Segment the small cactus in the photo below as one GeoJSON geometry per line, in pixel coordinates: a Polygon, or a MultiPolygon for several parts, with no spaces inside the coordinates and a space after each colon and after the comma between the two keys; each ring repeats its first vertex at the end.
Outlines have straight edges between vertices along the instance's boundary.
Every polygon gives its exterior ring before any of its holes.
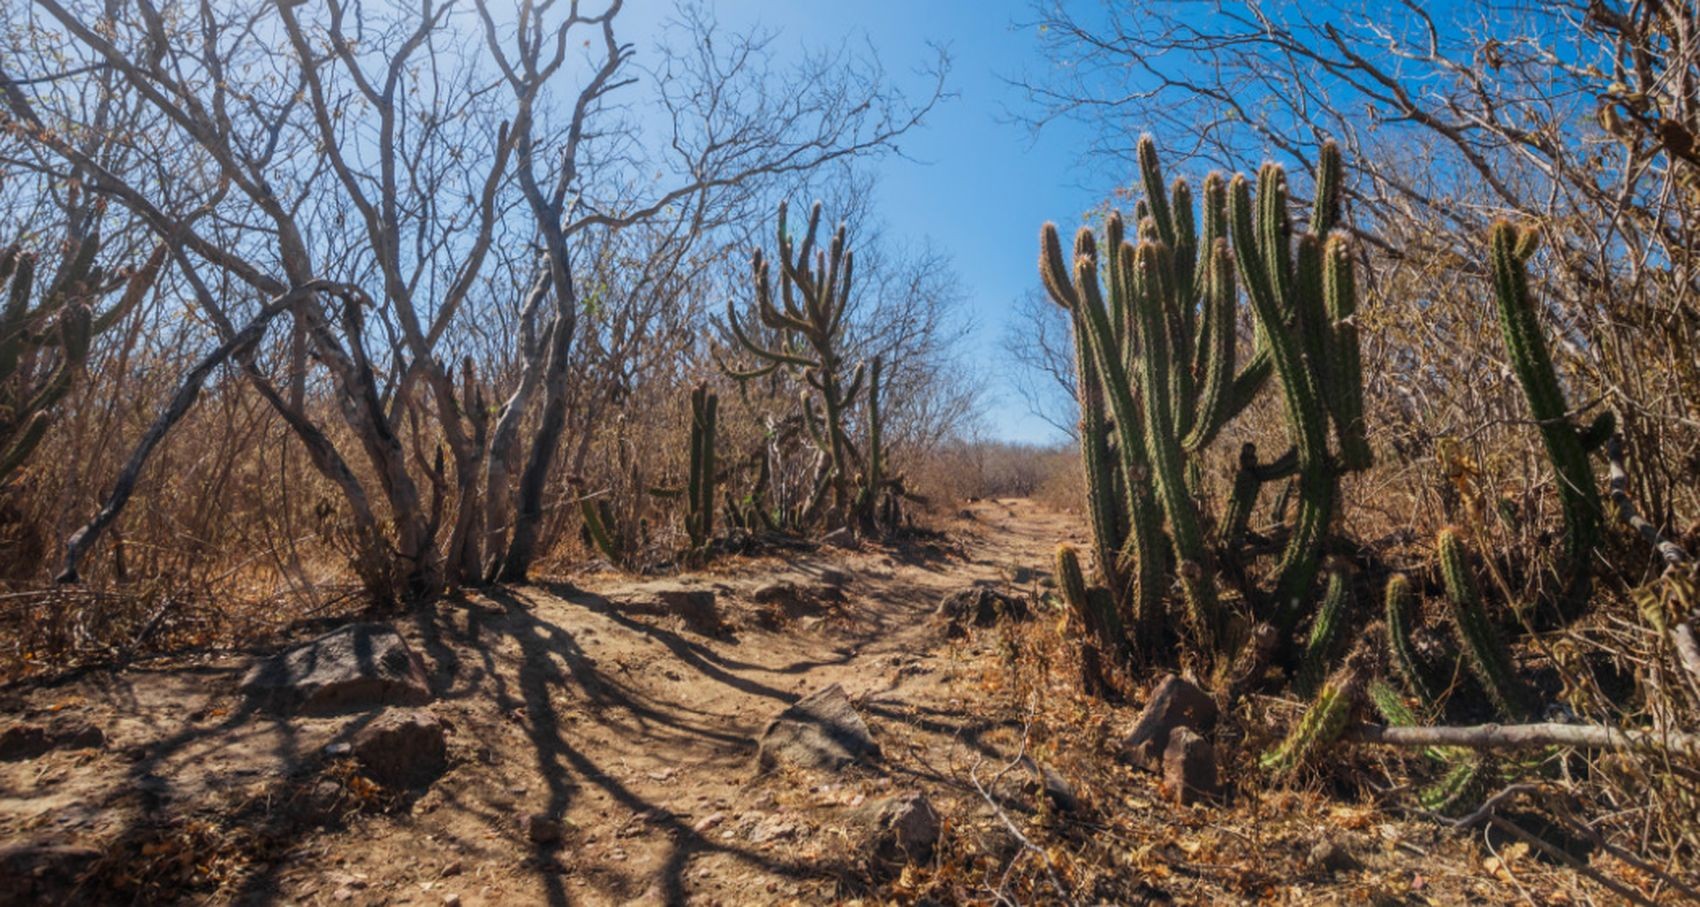
{"type": "Polygon", "coordinates": [[[1411,637],[1416,597],[1408,577],[1399,572],[1389,577],[1385,592],[1385,618],[1390,652],[1394,669],[1407,688],[1419,698],[1426,707],[1432,707],[1439,701],[1440,691],[1413,645],[1411,637]]]}
{"type": "Polygon", "coordinates": [[[1323,603],[1314,620],[1296,679],[1296,689],[1302,695],[1312,695],[1323,680],[1343,623],[1343,616],[1349,605],[1351,595],[1350,582],[1344,570],[1335,567],[1329,571],[1327,587],[1323,603]]]}
{"type": "Polygon", "coordinates": [[[1359,648],[1352,653],[1341,667],[1328,677],[1298,722],[1279,745],[1258,759],[1261,768],[1276,773],[1288,773],[1310,761],[1319,750],[1336,740],[1346,728],[1353,713],[1364,698],[1373,663],[1366,650],[1359,648]]]}
{"type": "Polygon", "coordinates": [[[1452,615],[1454,628],[1472,671],[1499,712],[1507,719],[1524,720],[1530,715],[1527,694],[1515,671],[1510,652],[1485,612],[1467,562],[1467,553],[1458,531],[1449,527],[1441,532],[1438,539],[1438,550],[1452,615]]]}
{"type": "Polygon", "coordinates": [[[693,390],[690,399],[692,415],[690,437],[686,527],[692,550],[699,554],[707,551],[713,540],[713,516],[715,508],[716,459],[715,442],[718,401],[717,395],[709,391],[705,383],[693,390]]]}

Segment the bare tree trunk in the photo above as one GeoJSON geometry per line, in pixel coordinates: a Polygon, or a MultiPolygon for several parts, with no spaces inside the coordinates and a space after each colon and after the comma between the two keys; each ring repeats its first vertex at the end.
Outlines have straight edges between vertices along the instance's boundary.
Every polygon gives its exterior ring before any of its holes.
{"type": "Polygon", "coordinates": [[[1627,731],[1600,725],[1578,725],[1550,723],[1515,725],[1436,726],[1432,727],[1363,725],[1348,731],[1343,738],[1360,742],[1403,747],[1449,746],[1482,749],[1511,749],[1565,746],[1616,751],[1677,752],[1700,758],[1700,734],[1676,732],[1663,734],[1645,731],[1627,731]]]}

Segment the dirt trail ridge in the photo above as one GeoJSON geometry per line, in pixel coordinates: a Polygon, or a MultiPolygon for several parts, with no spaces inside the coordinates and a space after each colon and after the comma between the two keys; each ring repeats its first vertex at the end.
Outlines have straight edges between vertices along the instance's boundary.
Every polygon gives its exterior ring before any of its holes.
{"type": "Polygon", "coordinates": [[[195,903],[410,904],[818,903],[856,896],[863,858],[852,830],[858,805],[908,789],[927,791],[949,831],[973,812],[993,819],[969,779],[990,777],[1021,746],[1019,723],[978,701],[997,660],[995,631],[951,639],[930,616],[943,594],[975,584],[1035,593],[1055,542],[1079,534],[1077,521],[1024,500],[977,502],[941,542],[728,559],[700,573],[643,581],[611,574],[472,594],[395,623],[424,662],[435,699],[426,707],[448,725],[449,767],[425,792],[394,796],[364,781],[341,746],[376,713],[282,720],[249,709],[235,687],[251,658],[224,656],[103,673],[11,691],[5,710],[21,720],[85,720],[104,731],[105,744],[0,763],[0,836],[7,841],[89,846],[103,853],[102,882],[145,899],[178,897],[195,903]],[[794,701],[831,684],[842,684],[884,752],[878,767],[825,773],[756,769],[754,741],[768,720],[794,701]],[[695,634],[674,616],[630,605],[659,588],[713,589],[730,629],[717,635],[695,634]],[[754,602],[757,588],[785,581],[825,600],[800,610],[754,602]],[[560,842],[531,842],[521,820],[535,814],[560,818],[560,842]]]}

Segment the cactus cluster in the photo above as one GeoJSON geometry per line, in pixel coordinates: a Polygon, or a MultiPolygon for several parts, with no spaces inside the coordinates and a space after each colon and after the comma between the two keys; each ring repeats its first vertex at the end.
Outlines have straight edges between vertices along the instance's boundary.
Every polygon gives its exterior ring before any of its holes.
{"type": "Polygon", "coordinates": [[[14,244],[0,251],[0,289],[5,299],[0,314],[0,487],[9,481],[39,445],[52,421],[54,409],[69,391],[87,359],[93,338],[115,325],[138,304],[152,286],[164,262],[167,247],[160,244],[142,267],[129,275],[110,275],[94,262],[102,249],[99,234],[93,231],[72,246],[52,279],[37,279],[37,256],[14,244]],[[93,311],[92,303],[122,285],[121,298],[98,314],[93,311]]]}
{"type": "Polygon", "coordinates": [[[1132,238],[1119,213],[1107,216],[1102,247],[1090,228],[1076,234],[1071,261],[1065,258],[1057,228],[1047,223],[1041,235],[1040,272],[1052,300],[1069,312],[1074,331],[1081,448],[1088,488],[1088,508],[1101,584],[1112,594],[1140,648],[1154,650],[1166,623],[1164,592],[1178,580],[1191,635],[1205,652],[1219,651],[1225,628],[1218,601],[1218,570],[1243,579],[1238,553],[1261,485],[1296,473],[1301,505],[1277,574],[1272,611],[1285,630],[1296,624],[1308,608],[1340,473],[1370,464],[1363,422],[1351,254],[1344,235],[1333,232],[1339,219],[1341,164],[1336,146],[1326,145],[1317,172],[1317,197],[1308,232],[1293,233],[1288,216],[1284,171],[1270,164],[1261,173],[1256,213],[1246,179],[1208,176],[1197,204],[1185,179],[1166,186],[1153,141],[1147,136],[1137,148],[1143,193],[1132,238]],[[1283,383],[1293,451],[1263,465],[1248,444],[1226,512],[1217,520],[1202,512],[1197,487],[1202,454],[1227,424],[1254,400],[1273,372],[1283,383]],[[1252,357],[1239,368],[1238,331],[1241,289],[1250,300],[1256,328],[1252,357]],[[1328,449],[1331,423],[1339,452],[1328,449]]]}
{"type": "Polygon", "coordinates": [[[1503,220],[1491,227],[1490,246],[1498,319],[1508,354],[1557,476],[1556,482],[1565,524],[1564,562],[1567,575],[1557,611],[1565,621],[1578,617],[1586,604],[1592,588],[1592,556],[1600,541],[1603,514],[1597,484],[1587,456],[1607,441],[1615,429],[1615,420],[1608,410],[1584,428],[1573,422],[1544,337],[1528,282],[1526,262],[1536,249],[1538,233],[1521,231],[1503,220]]]}
{"type": "Polygon", "coordinates": [[[725,369],[740,383],[784,368],[800,374],[808,388],[802,393],[801,409],[809,436],[826,457],[801,522],[822,521],[829,529],[853,524],[868,530],[879,524],[879,516],[895,514],[903,485],[901,477],[887,474],[880,426],[880,358],[847,369],[844,335],[853,282],[854,254],[847,246],[846,225],[840,224],[825,249],[816,248],[822,206],[814,204],[800,245],[794,245],[788,227],[786,203],[780,203],[777,223],[778,293],[776,298],[772,270],[762,249],[754,250],[751,267],[755,320],[768,334],[764,339],[746,325],[729,301],[725,322],[738,347],[759,360],[755,369],[725,369]],[[866,400],[866,453],[851,438],[852,413],[858,400],[866,400]]]}

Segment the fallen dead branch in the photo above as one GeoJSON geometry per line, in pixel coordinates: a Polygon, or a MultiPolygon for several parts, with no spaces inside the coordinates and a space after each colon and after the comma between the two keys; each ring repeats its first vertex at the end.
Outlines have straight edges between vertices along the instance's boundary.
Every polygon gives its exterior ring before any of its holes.
{"type": "Polygon", "coordinates": [[[1554,723],[1507,725],[1489,723],[1470,726],[1386,726],[1367,724],[1349,730],[1341,737],[1358,742],[1404,747],[1450,746],[1478,749],[1511,749],[1564,746],[1615,751],[1673,751],[1700,758],[1700,734],[1676,732],[1627,731],[1600,725],[1577,725],[1554,723]]]}

